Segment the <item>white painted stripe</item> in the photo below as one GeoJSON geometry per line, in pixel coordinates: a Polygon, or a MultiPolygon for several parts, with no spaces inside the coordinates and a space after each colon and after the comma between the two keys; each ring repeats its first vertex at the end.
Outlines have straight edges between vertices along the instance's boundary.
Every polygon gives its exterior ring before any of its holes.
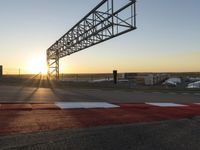
{"type": "Polygon", "coordinates": [[[161,94],[161,92],[151,92],[154,94],[161,94]]]}
{"type": "Polygon", "coordinates": [[[173,92],[169,92],[168,94],[169,94],[173,95],[178,93],[173,92]]]}
{"type": "Polygon", "coordinates": [[[175,107],[188,106],[186,105],[178,104],[174,103],[146,103],[146,104],[155,106],[166,107],[175,107]]]}
{"type": "Polygon", "coordinates": [[[182,95],[188,95],[190,93],[182,93],[182,95]]]}
{"type": "Polygon", "coordinates": [[[193,103],[199,105],[200,105],[200,103],[193,103]]]}
{"type": "Polygon", "coordinates": [[[56,102],[55,105],[56,105],[62,109],[66,109],[81,108],[116,108],[120,106],[104,102],[56,102]]]}
{"type": "Polygon", "coordinates": [[[200,95],[200,93],[194,93],[194,95],[200,95]]]}

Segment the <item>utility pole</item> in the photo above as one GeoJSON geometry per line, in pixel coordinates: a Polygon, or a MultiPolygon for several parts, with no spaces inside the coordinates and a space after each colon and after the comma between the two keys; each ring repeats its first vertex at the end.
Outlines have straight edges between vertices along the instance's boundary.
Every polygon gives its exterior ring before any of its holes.
{"type": "Polygon", "coordinates": [[[21,71],[19,67],[18,71],[19,77],[19,79],[21,75],[21,71]]]}

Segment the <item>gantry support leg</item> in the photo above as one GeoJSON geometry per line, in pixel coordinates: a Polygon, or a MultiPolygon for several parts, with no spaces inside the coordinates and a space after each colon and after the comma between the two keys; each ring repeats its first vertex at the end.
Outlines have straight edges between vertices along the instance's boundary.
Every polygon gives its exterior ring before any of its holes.
{"type": "MultiPolygon", "coordinates": [[[[48,71],[48,78],[50,79],[54,79],[59,80],[59,52],[57,52],[56,55],[57,56],[53,58],[47,57],[47,61],[48,71]]],[[[48,57],[48,54],[47,55],[48,57]]]]}

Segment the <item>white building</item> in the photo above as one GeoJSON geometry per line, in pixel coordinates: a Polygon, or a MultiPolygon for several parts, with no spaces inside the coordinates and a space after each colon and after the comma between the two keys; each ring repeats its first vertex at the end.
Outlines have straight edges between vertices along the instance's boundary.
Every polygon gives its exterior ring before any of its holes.
{"type": "Polygon", "coordinates": [[[145,85],[156,85],[161,83],[165,80],[166,80],[168,76],[165,74],[150,74],[144,77],[145,85]]]}
{"type": "Polygon", "coordinates": [[[198,82],[195,82],[188,84],[187,88],[200,88],[200,81],[196,81],[198,82]]]}
{"type": "Polygon", "coordinates": [[[176,86],[181,83],[181,79],[179,78],[170,78],[166,80],[163,84],[164,85],[172,86],[176,86]]]}

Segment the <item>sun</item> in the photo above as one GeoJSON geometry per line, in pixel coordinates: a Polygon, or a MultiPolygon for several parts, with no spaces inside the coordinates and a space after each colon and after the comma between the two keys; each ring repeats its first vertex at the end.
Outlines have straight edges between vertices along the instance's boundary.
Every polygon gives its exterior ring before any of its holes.
{"type": "Polygon", "coordinates": [[[38,73],[46,74],[47,72],[47,67],[45,59],[39,58],[34,58],[36,59],[32,59],[28,64],[27,67],[27,71],[32,74],[40,74],[38,73]]]}

